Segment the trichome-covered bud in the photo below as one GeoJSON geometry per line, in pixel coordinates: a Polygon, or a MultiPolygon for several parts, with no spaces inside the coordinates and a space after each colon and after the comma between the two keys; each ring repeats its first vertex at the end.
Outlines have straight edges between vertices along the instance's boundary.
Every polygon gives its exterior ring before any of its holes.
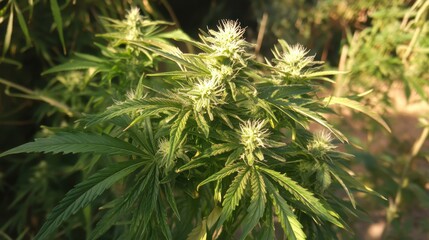
{"type": "Polygon", "coordinates": [[[209,79],[199,80],[198,81],[191,90],[187,93],[192,100],[194,106],[194,110],[198,112],[207,111],[208,114],[211,120],[213,120],[213,115],[211,109],[216,106],[224,103],[223,101],[225,90],[222,83],[213,78],[209,79]]]}
{"type": "Polygon", "coordinates": [[[142,19],[138,8],[136,7],[132,7],[128,12],[126,16],[125,25],[126,25],[125,34],[125,39],[128,40],[138,40],[140,33],[139,27],[141,23],[142,19]]]}
{"type": "Polygon", "coordinates": [[[158,142],[158,149],[157,154],[161,155],[160,156],[159,159],[160,160],[159,164],[161,167],[165,167],[168,171],[174,164],[173,159],[170,159],[173,161],[169,161],[168,156],[170,148],[170,144],[171,145],[169,140],[165,138],[161,138],[158,142]]]}
{"type": "Polygon", "coordinates": [[[305,49],[306,48],[299,44],[294,45],[290,45],[284,41],[279,41],[281,48],[280,52],[276,47],[273,52],[275,59],[276,64],[275,66],[282,74],[287,75],[294,77],[298,77],[305,73],[306,69],[311,66],[315,64],[314,60],[314,56],[307,56],[309,50],[305,49]]]}
{"type": "Polygon", "coordinates": [[[331,151],[336,148],[336,146],[332,144],[332,137],[330,133],[325,131],[322,131],[318,132],[313,135],[313,139],[308,142],[307,147],[308,151],[316,158],[320,158],[324,156],[330,151],[331,151]]]}
{"type": "Polygon", "coordinates": [[[224,57],[233,61],[234,62],[239,62],[245,64],[243,57],[246,51],[246,47],[248,44],[243,37],[245,29],[241,28],[240,24],[236,21],[228,20],[222,20],[218,26],[218,30],[208,30],[210,36],[201,36],[202,40],[213,50],[214,57],[224,57]]]}
{"type": "Polygon", "coordinates": [[[248,165],[252,166],[256,158],[263,161],[264,158],[260,148],[266,148],[266,139],[268,136],[268,130],[264,128],[266,122],[259,120],[249,120],[244,123],[240,125],[240,143],[244,146],[245,152],[241,157],[246,161],[248,165]]]}

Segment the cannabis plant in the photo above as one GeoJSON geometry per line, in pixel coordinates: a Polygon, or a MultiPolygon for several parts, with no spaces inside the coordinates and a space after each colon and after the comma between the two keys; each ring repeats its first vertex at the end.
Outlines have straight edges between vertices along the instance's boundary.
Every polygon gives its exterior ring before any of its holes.
{"type": "MultiPolygon", "coordinates": [[[[6,94],[12,97],[44,101],[34,112],[34,121],[48,120],[50,128],[45,128],[35,134],[36,137],[45,137],[52,134],[52,128],[60,127],[65,128],[73,128],[75,120],[84,113],[92,113],[101,111],[111,104],[113,98],[127,94],[129,88],[135,88],[142,74],[154,72],[159,63],[157,55],[145,51],[135,50],[126,42],[131,36],[135,39],[144,38],[169,44],[173,37],[177,39],[187,37],[180,30],[174,29],[170,23],[158,21],[151,21],[146,17],[141,16],[137,7],[129,11],[124,20],[115,20],[107,18],[102,18],[103,26],[108,32],[97,37],[99,53],[91,55],[84,53],[74,53],[72,59],[47,71],[42,74],[41,80],[47,79],[45,87],[33,90],[17,84],[20,76],[16,76],[17,82],[0,78],[0,83],[6,85],[6,94]]],[[[6,232],[11,236],[27,232],[27,235],[39,228],[38,224],[44,216],[61,198],[65,194],[65,190],[73,186],[67,186],[59,187],[61,182],[77,182],[86,176],[88,169],[100,169],[104,163],[88,164],[88,155],[71,156],[60,161],[58,156],[51,156],[41,159],[39,155],[31,154],[17,162],[15,157],[6,158],[0,167],[5,179],[9,179],[1,190],[1,194],[5,196],[2,203],[9,207],[3,213],[3,217],[0,222],[0,234],[6,232]],[[43,196],[50,196],[48,201],[43,196]],[[32,219],[30,223],[29,214],[32,219]]],[[[8,135],[7,131],[1,130],[4,135],[8,135]]],[[[2,117],[9,117],[6,112],[2,117]]],[[[69,221],[72,225],[77,221],[69,221]]],[[[21,101],[23,106],[27,102],[21,101]]],[[[25,135],[23,130],[20,135],[25,135]]]]}
{"type": "MultiPolygon", "coordinates": [[[[130,53],[161,57],[165,66],[154,72],[142,72],[140,62],[130,63],[127,74],[118,76],[118,83],[131,86],[127,94],[113,94],[114,100],[111,106],[96,113],[83,115],[73,130],[57,130],[51,137],[39,139],[4,152],[0,156],[28,152],[91,154],[88,165],[103,160],[105,166],[71,189],[50,213],[35,239],[49,239],[71,217],[84,209],[95,216],[85,228],[90,229],[88,238],[141,239],[270,239],[278,238],[299,239],[336,239],[338,229],[348,229],[347,218],[359,214],[353,195],[354,191],[373,192],[350,175],[347,163],[353,157],[339,150],[338,144],[347,143],[347,138],[323,117],[333,112],[330,104],[343,104],[359,111],[370,112],[352,99],[317,96],[321,87],[332,82],[328,77],[339,72],[322,70],[322,63],[315,60],[303,46],[289,44],[281,39],[273,51],[274,59],[262,63],[256,61],[251,51],[253,46],[243,38],[245,31],[238,22],[225,20],[219,23],[217,30],[210,29],[200,34],[200,41],[178,39],[199,49],[199,53],[185,53],[162,40],[143,35],[138,28],[130,28],[129,34],[111,35],[120,41],[130,53]],[[349,200],[344,199],[337,194],[338,187],[343,189],[349,200]],[[311,131],[313,123],[321,125],[325,130],[311,131]]],[[[368,113],[381,123],[385,124],[379,116],[368,113]]],[[[107,73],[114,73],[115,68],[104,68],[107,73]]],[[[70,70],[55,68],[51,71],[70,70]]]]}

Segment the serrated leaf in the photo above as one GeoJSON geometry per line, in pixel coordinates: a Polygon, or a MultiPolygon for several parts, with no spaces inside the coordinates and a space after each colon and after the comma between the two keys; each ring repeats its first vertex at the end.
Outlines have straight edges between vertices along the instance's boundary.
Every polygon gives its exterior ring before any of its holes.
{"type": "Polygon", "coordinates": [[[140,167],[145,164],[145,162],[137,161],[129,161],[125,162],[113,164],[101,170],[83,182],[78,184],[70,191],[66,195],[60,202],[51,212],[48,216],[47,219],[39,231],[35,238],[36,240],[49,239],[49,236],[69,217],[74,214],[79,210],[86,206],[96,199],[97,197],[116,182],[132,173],[140,167]]]}
{"type": "Polygon", "coordinates": [[[182,166],[177,169],[176,172],[178,173],[195,168],[202,166],[208,165],[207,164],[207,158],[209,157],[205,156],[207,157],[202,157],[194,159],[193,159],[189,162],[182,166]]]}
{"type": "Polygon", "coordinates": [[[297,218],[297,217],[293,212],[291,208],[283,197],[281,197],[277,190],[270,181],[267,180],[266,183],[270,198],[271,198],[274,206],[276,215],[277,215],[283,229],[289,240],[306,240],[306,235],[303,230],[303,227],[297,218]]]}
{"type": "Polygon", "coordinates": [[[103,113],[95,115],[88,116],[85,120],[87,126],[89,126],[112,119],[126,114],[134,113],[139,110],[140,115],[144,115],[148,117],[152,116],[156,116],[157,114],[169,112],[178,112],[183,106],[179,103],[171,99],[161,98],[155,98],[143,99],[132,99],[120,102],[107,108],[103,113]]]}
{"type": "Polygon", "coordinates": [[[130,235],[126,238],[131,239],[146,239],[143,237],[147,233],[147,229],[150,228],[150,222],[153,217],[153,214],[156,214],[157,206],[159,205],[158,201],[160,184],[159,179],[159,170],[155,163],[150,168],[139,187],[139,191],[141,194],[135,196],[139,199],[137,206],[138,206],[131,220],[130,235]]]}
{"type": "Polygon", "coordinates": [[[262,225],[261,223],[261,230],[260,235],[257,236],[256,239],[276,239],[275,236],[275,226],[273,214],[272,207],[269,201],[268,200],[268,205],[266,208],[265,212],[264,221],[262,225]]]}
{"type": "Polygon", "coordinates": [[[54,21],[57,27],[58,34],[62,45],[64,55],[65,53],[66,55],[66,50],[64,38],[63,33],[63,23],[61,14],[59,6],[57,0],[50,0],[50,5],[51,11],[53,15],[54,21]]]}
{"type": "Polygon", "coordinates": [[[317,185],[319,189],[322,193],[329,187],[332,182],[331,175],[327,165],[322,163],[320,166],[319,164],[316,173],[316,181],[318,185],[317,185]]]}
{"type": "Polygon", "coordinates": [[[195,120],[199,128],[204,134],[207,139],[208,137],[210,132],[210,128],[208,124],[203,115],[198,113],[199,112],[194,111],[195,120]]]}
{"type": "Polygon", "coordinates": [[[166,196],[167,201],[172,210],[179,220],[180,222],[180,215],[177,207],[176,202],[174,198],[173,190],[170,183],[168,183],[163,185],[164,187],[164,192],[166,196]]]}
{"type": "Polygon", "coordinates": [[[266,188],[264,180],[262,176],[254,169],[252,169],[251,172],[250,182],[252,191],[252,195],[251,197],[250,204],[247,210],[247,214],[243,220],[242,225],[243,226],[242,231],[240,237],[241,240],[244,240],[246,237],[256,225],[263,216],[264,215],[266,200],[267,200],[265,195],[266,193],[266,188]]]}
{"type": "Polygon", "coordinates": [[[262,167],[258,167],[262,171],[275,181],[281,186],[289,192],[303,204],[315,214],[323,219],[328,221],[342,228],[345,227],[337,220],[336,214],[332,213],[326,209],[318,199],[308,190],[299,185],[299,184],[290,178],[280,173],[270,169],[262,167]]]}
{"type": "Polygon", "coordinates": [[[239,159],[241,155],[244,151],[244,149],[242,148],[238,148],[230,154],[227,159],[225,165],[227,166],[234,162],[235,160],[239,159]]]}
{"type": "Polygon", "coordinates": [[[191,113],[191,110],[187,110],[189,111],[184,111],[179,114],[176,120],[172,126],[170,132],[170,144],[169,151],[167,156],[168,162],[172,161],[173,159],[180,142],[182,142],[182,136],[188,121],[188,119],[191,113]]]}
{"type": "Polygon", "coordinates": [[[202,186],[208,183],[219,180],[223,178],[241,170],[244,166],[244,164],[242,163],[237,163],[235,164],[226,166],[219,171],[207,178],[197,185],[197,190],[202,186]]]}
{"type": "Polygon", "coordinates": [[[350,191],[349,188],[344,182],[341,178],[341,177],[336,174],[332,169],[329,169],[330,172],[339,183],[342,187],[348,196],[350,200],[353,207],[354,208],[356,208],[356,203],[353,195],[350,191]]]}
{"type": "Polygon", "coordinates": [[[160,45],[161,43],[148,40],[148,41],[144,42],[149,45],[134,43],[138,46],[153,52],[162,56],[168,59],[169,59],[177,64],[190,69],[196,72],[207,73],[205,74],[210,74],[207,70],[207,69],[201,66],[205,66],[201,59],[199,58],[193,57],[193,59],[187,59],[184,54],[180,52],[181,54],[172,54],[172,52],[176,52],[177,53],[178,50],[170,46],[160,45]],[[170,52],[165,49],[170,49],[171,51],[170,52]],[[160,48],[152,47],[156,46],[160,48]],[[148,44],[152,45],[154,46],[148,46],[150,45],[148,44]]]}
{"type": "Polygon", "coordinates": [[[291,97],[296,97],[300,95],[308,93],[313,91],[312,87],[308,85],[300,85],[296,84],[294,85],[279,85],[262,87],[260,91],[259,93],[258,91],[258,96],[263,99],[271,98],[274,99],[281,99],[291,97]]]}
{"type": "Polygon", "coordinates": [[[240,146],[239,145],[235,143],[224,143],[220,144],[213,144],[210,149],[209,152],[210,156],[214,156],[218,155],[235,150],[236,149],[240,146]]]}
{"type": "MultiPolygon", "coordinates": [[[[158,203],[157,212],[157,222],[159,223],[159,227],[164,237],[164,239],[171,240],[173,240],[173,237],[170,228],[169,224],[169,220],[167,214],[166,208],[165,208],[159,204],[158,203]]],[[[158,239],[160,239],[160,237],[155,238],[158,239]]]]}
{"type": "Polygon", "coordinates": [[[315,121],[326,128],[332,133],[342,142],[347,142],[347,138],[340,132],[334,128],[324,119],[317,114],[308,109],[296,106],[293,106],[292,109],[297,112],[305,116],[306,116],[315,121]]]}
{"type": "Polygon", "coordinates": [[[89,239],[93,240],[97,239],[103,234],[107,231],[115,224],[117,223],[117,221],[121,216],[121,211],[123,211],[125,207],[126,202],[122,199],[116,199],[113,201],[118,201],[122,200],[122,202],[121,202],[112,208],[108,210],[107,211],[97,223],[96,227],[92,230],[89,239]]]}
{"type": "Polygon", "coordinates": [[[219,228],[227,219],[231,217],[232,213],[239,204],[240,201],[243,196],[245,190],[249,179],[251,174],[250,168],[246,168],[239,171],[237,175],[232,182],[229,187],[225,194],[224,199],[222,203],[222,211],[218,221],[217,228],[219,228]]]}
{"type": "Polygon", "coordinates": [[[63,132],[48,138],[41,138],[37,139],[33,142],[27,143],[9,150],[1,154],[0,157],[13,154],[22,153],[38,152],[51,153],[92,153],[112,155],[143,155],[142,151],[131,144],[107,135],[100,135],[92,133],[86,133],[82,132],[72,133],[63,132]]]}
{"type": "Polygon", "coordinates": [[[345,106],[351,108],[364,114],[370,117],[376,121],[381,125],[390,133],[391,133],[391,129],[390,128],[387,124],[381,117],[381,116],[374,112],[370,109],[364,106],[358,102],[347,98],[344,98],[332,96],[328,97],[323,100],[326,104],[330,105],[337,104],[345,106]]]}

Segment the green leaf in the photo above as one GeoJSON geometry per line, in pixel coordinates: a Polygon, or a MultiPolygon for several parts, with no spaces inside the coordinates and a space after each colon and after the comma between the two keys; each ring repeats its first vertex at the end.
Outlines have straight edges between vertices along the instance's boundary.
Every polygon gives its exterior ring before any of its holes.
{"type": "Polygon", "coordinates": [[[331,174],[330,173],[329,168],[326,164],[322,163],[323,164],[318,165],[316,173],[316,179],[318,190],[323,193],[331,184],[332,182],[331,174]]]}
{"type": "MultiPolygon", "coordinates": [[[[87,126],[89,126],[102,122],[127,114],[134,113],[139,111],[140,115],[144,115],[148,117],[157,115],[161,113],[165,113],[170,111],[174,112],[178,112],[182,107],[181,103],[172,99],[153,97],[155,98],[143,99],[132,99],[120,102],[107,108],[103,113],[95,115],[88,116],[85,120],[87,126]]],[[[145,118],[141,118],[142,121],[145,118]]]]}
{"type": "Polygon", "coordinates": [[[260,234],[254,239],[276,239],[275,236],[275,226],[272,208],[272,207],[269,201],[268,203],[267,201],[268,205],[266,208],[264,216],[264,220],[261,225],[261,230],[260,234]]]}
{"type": "Polygon", "coordinates": [[[96,227],[92,230],[90,235],[89,238],[90,239],[94,240],[99,238],[103,234],[110,229],[113,225],[117,223],[118,219],[122,216],[122,211],[124,211],[126,203],[122,198],[118,198],[112,201],[115,202],[121,201],[113,207],[107,210],[107,211],[97,223],[96,227]]]}
{"type": "Polygon", "coordinates": [[[199,128],[204,134],[207,139],[209,137],[210,129],[209,125],[208,124],[203,115],[198,113],[199,112],[194,111],[195,120],[199,128]]]}
{"type": "Polygon", "coordinates": [[[323,101],[329,105],[337,104],[345,106],[351,108],[364,114],[370,117],[376,121],[381,125],[390,133],[391,133],[391,129],[390,128],[387,124],[381,117],[381,116],[374,112],[370,109],[364,106],[358,102],[347,98],[344,98],[331,96],[324,99],[323,101]]]}
{"type": "MultiPolygon", "coordinates": [[[[171,240],[173,240],[173,237],[171,231],[169,221],[170,223],[170,220],[167,215],[167,209],[163,206],[160,204],[158,204],[157,207],[157,221],[159,224],[159,229],[161,229],[161,231],[164,237],[164,239],[171,240]]],[[[158,237],[155,239],[159,239],[162,237],[158,237]]],[[[158,230],[157,233],[159,232],[158,230]]]]}
{"type": "Polygon", "coordinates": [[[189,117],[191,113],[191,109],[187,111],[183,111],[179,114],[170,131],[170,146],[169,151],[167,156],[168,162],[172,161],[175,155],[176,151],[179,146],[179,143],[182,142],[182,138],[183,130],[184,132],[189,117]]]}
{"type": "Polygon", "coordinates": [[[336,214],[327,210],[317,198],[308,190],[299,185],[299,184],[288,177],[280,173],[270,169],[262,167],[258,168],[265,173],[271,178],[275,181],[281,186],[289,192],[303,204],[314,213],[323,219],[328,221],[342,228],[344,227],[338,220],[336,214]]]}
{"type": "Polygon", "coordinates": [[[240,239],[244,240],[245,238],[256,225],[263,216],[264,215],[266,200],[267,200],[265,195],[266,193],[266,188],[264,180],[262,176],[253,168],[251,171],[250,184],[251,182],[252,194],[250,204],[247,210],[247,214],[243,220],[242,225],[243,226],[241,234],[240,239]]]}
{"type": "Polygon", "coordinates": [[[162,77],[170,77],[174,79],[186,79],[189,77],[206,77],[209,75],[206,73],[197,72],[189,71],[168,71],[170,72],[166,72],[152,73],[147,75],[147,76],[162,77]]]}
{"type": "Polygon", "coordinates": [[[242,198],[251,174],[250,168],[240,169],[237,175],[232,182],[229,187],[225,194],[224,199],[222,203],[222,211],[218,221],[217,228],[219,228],[232,214],[232,213],[238,205],[241,199],[242,198]]]}
{"type": "Polygon", "coordinates": [[[331,126],[327,121],[317,114],[310,110],[309,109],[296,106],[291,107],[292,109],[297,112],[305,116],[306,116],[315,121],[326,128],[331,132],[342,142],[347,142],[347,138],[340,132],[331,126]]]}
{"type": "Polygon", "coordinates": [[[20,153],[40,152],[49,153],[94,153],[112,155],[143,155],[142,151],[131,144],[107,135],[99,135],[92,133],[86,133],[82,132],[76,133],[70,133],[64,132],[47,138],[41,138],[37,139],[33,142],[27,143],[9,150],[1,154],[0,157],[20,153]]]}
{"type": "Polygon", "coordinates": [[[303,230],[303,227],[297,218],[297,217],[293,212],[291,208],[287,203],[285,199],[278,194],[278,189],[275,188],[271,182],[267,180],[266,183],[269,194],[271,199],[272,199],[276,214],[286,235],[287,235],[287,239],[292,240],[302,240],[306,239],[306,235],[303,230]]]}
{"type": "Polygon", "coordinates": [[[333,75],[344,74],[348,72],[332,70],[330,71],[319,71],[305,74],[303,77],[310,79],[318,79],[327,81],[333,83],[335,83],[335,81],[331,80],[330,79],[325,77],[326,76],[333,75]]]}
{"type": "Polygon", "coordinates": [[[121,179],[127,176],[142,166],[146,162],[136,161],[128,161],[125,162],[113,164],[101,170],[83,182],[75,186],[72,190],[67,193],[65,197],[52,211],[48,216],[46,221],[39,231],[35,238],[36,240],[49,239],[49,236],[68,218],[79,210],[86,206],[96,199],[98,196],[115,183],[121,179]]]}
{"type": "Polygon", "coordinates": [[[181,40],[182,41],[190,41],[192,40],[186,33],[179,29],[177,29],[163,33],[157,34],[157,37],[160,38],[166,38],[173,39],[177,41],[181,40]]]}
{"type": "Polygon", "coordinates": [[[164,192],[166,196],[167,201],[174,213],[180,221],[180,216],[179,211],[177,207],[176,202],[174,198],[173,190],[170,183],[168,183],[163,185],[164,187],[164,192]]]}
{"type": "Polygon", "coordinates": [[[188,240],[206,240],[207,238],[207,233],[206,220],[201,220],[194,229],[188,234],[187,239],[188,240]]]}
{"type": "Polygon", "coordinates": [[[13,22],[14,12],[12,11],[10,11],[8,24],[7,27],[4,41],[3,46],[3,57],[6,54],[9,48],[11,40],[13,29],[13,22]]]}
{"type": "Polygon", "coordinates": [[[210,149],[209,152],[210,156],[214,156],[228,152],[232,151],[240,147],[240,145],[235,143],[223,143],[221,144],[213,144],[210,149]]]}
{"type": "Polygon", "coordinates": [[[31,38],[28,29],[27,25],[20,9],[19,8],[17,3],[15,1],[13,5],[14,5],[18,20],[18,22],[25,37],[27,46],[31,45],[31,38]]]}
{"type": "Polygon", "coordinates": [[[150,223],[156,213],[159,202],[158,200],[159,196],[159,189],[160,185],[159,178],[159,170],[156,164],[152,164],[144,177],[142,182],[139,186],[138,195],[133,196],[137,203],[137,209],[133,213],[133,217],[131,220],[131,227],[130,234],[126,239],[145,239],[144,237],[150,227],[150,223]]]}
{"type": "Polygon", "coordinates": [[[274,99],[279,99],[291,97],[296,97],[303,94],[306,94],[313,91],[312,87],[308,85],[304,85],[292,84],[290,85],[280,85],[261,87],[261,89],[259,93],[258,91],[258,96],[263,99],[271,98],[274,99]]]}
{"type": "Polygon", "coordinates": [[[353,207],[356,208],[356,203],[353,195],[349,189],[349,188],[344,182],[334,171],[335,170],[330,169],[329,170],[332,175],[339,183],[345,191],[347,194],[350,200],[353,207]]]}
{"type": "Polygon", "coordinates": [[[226,161],[225,165],[229,165],[235,161],[240,158],[241,154],[245,151],[244,150],[241,146],[240,148],[238,148],[231,153],[228,157],[226,161]]]}
{"type": "Polygon", "coordinates": [[[197,190],[202,186],[210,182],[216,181],[226,177],[234,173],[239,171],[245,166],[244,163],[240,163],[242,162],[231,165],[228,165],[206,179],[197,185],[197,190]]]}
{"type": "Polygon", "coordinates": [[[53,67],[43,72],[42,71],[42,76],[48,74],[66,71],[81,70],[85,70],[91,68],[98,68],[102,65],[99,63],[90,61],[78,60],[70,60],[69,62],[53,67]]]}
{"type": "Polygon", "coordinates": [[[194,71],[195,72],[199,72],[209,74],[211,73],[204,67],[206,65],[202,62],[201,58],[198,58],[193,55],[193,57],[189,59],[185,57],[185,54],[184,54],[179,50],[168,45],[167,46],[153,41],[148,40],[144,43],[160,47],[158,48],[152,46],[141,44],[136,43],[136,45],[160,55],[168,59],[169,59],[177,64],[190,69],[194,71]]]}
{"type": "Polygon", "coordinates": [[[193,159],[189,162],[178,168],[176,171],[178,173],[195,168],[202,166],[206,166],[208,159],[207,161],[208,156],[204,156],[206,157],[202,157],[193,159]]]}
{"type": "Polygon", "coordinates": [[[50,5],[51,11],[53,15],[54,21],[57,27],[57,29],[59,36],[63,49],[63,53],[66,54],[66,50],[64,38],[63,33],[63,23],[61,14],[59,6],[57,0],[50,0],[50,5]]]}

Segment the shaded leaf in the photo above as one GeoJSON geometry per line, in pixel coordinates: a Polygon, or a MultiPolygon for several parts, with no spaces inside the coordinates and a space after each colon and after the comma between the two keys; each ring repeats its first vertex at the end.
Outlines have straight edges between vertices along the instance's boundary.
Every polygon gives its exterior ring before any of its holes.
{"type": "Polygon", "coordinates": [[[101,170],[86,180],[80,183],[67,193],[65,197],[52,211],[48,216],[46,221],[39,231],[35,238],[37,240],[46,239],[50,239],[49,236],[69,217],[74,214],[79,210],[86,206],[96,199],[98,196],[115,183],[133,172],[146,163],[139,161],[128,161],[121,163],[113,164],[101,170]]]}
{"type": "Polygon", "coordinates": [[[302,240],[306,239],[306,235],[303,230],[303,227],[297,218],[297,217],[293,212],[291,208],[283,197],[281,197],[277,190],[270,181],[267,180],[266,183],[270,198],[271,198],[275,209],[275,212],[288,239],[293,240],[302,240]]]}
{"type": "Polygon", "coordinates": [[[92,153],[112,155],[143,155],[142,151],[131,144],[107,135],[99,135],[92,133],[86,133],[82,132],[70,133],[64,132],[47,138],[41,138],[37,139],[33,142],[27,143],[9,150],[1,154],[0,157],[13,154],[22,153],[38,152],[53,153],[92,153]]]}
{"type": "Polygon", "coordinates": [[[346,98],[337,97],[331,96],[332,97],[325,98],[323,101],[329,105],[336,104],[342,105],[351,108],[364,114],[370,117],[376,121],[381,125],[390,133],[391,131],[390,127],[387,124],[379,115],[370,109],[364,106],[360,103],[356,101],[346,98]]]}
{"type": "Polygon", "coordinates": [[[259,167],[260,169],[284,188],[299,200],[303,204],[314,213],[323,219],[335,224],[339,227],[343,228],[343,226],[338,220],[336,215],[332,215],[333,212],[328,211],[316,197],[308,190],[299,185],[299,184],[288,177],[280,173],[270,169],[262,167],[259,167]]]}
{"type": "Polygon", "coordinates": [[[242,163],[235,163],[237,164],[229,165],[228,165],[206,179],[200,183],[198,184],[197,189],[202,186],[208,183],[219,180],[223,178],[241,170],[244,166],[244,164],[242,163]]]}
{"type": "Polygon", "coordinates": [[[237,175],[232,182],[229,187],[225,194],[224,199],[222,203],[222,211],[218,221],[217,228],[219,228],[224,222],[226,220],[232,215],[232,213],[238,205],[241,199],[242,198],[251,174],[250,168],[246,168],[239,171],[237,175]]]}
{"type": "Polygon", "coordinates": [[[243,226],[241,234],[240,239],[244,239],[256,225],[263,216],[264,215],[266,200],[267,200],[265,195],[266,191],[265,183],[263,178],[254,168],[251,171],[250,184],[251,182],[252,193],[251,197],[250,204],[247,210],[247,214],[243,220],[242,225],[243,226]]]}

